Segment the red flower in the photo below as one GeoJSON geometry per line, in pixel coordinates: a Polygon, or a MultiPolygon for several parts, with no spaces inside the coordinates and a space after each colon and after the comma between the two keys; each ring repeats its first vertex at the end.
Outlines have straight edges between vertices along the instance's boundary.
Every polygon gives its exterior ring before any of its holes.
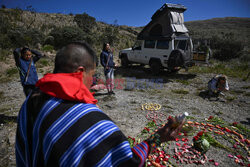
{"type": "Polygon", "coordinates": [[[197,141],[199,138],[199,136],[195,136],[193,137],[194,141],[197,141]]]}
{"type": "Polygon", "coordinates": [[[239,159],[243,159],[243,158],[241,155],[237,155],[237,156],[239,159]]]}
{"type": "Polygon", "coordinates": [[[236,149],[237,149],[237,145],[235,144],[232,146],[236,149]]]}
{"type": "Polygon", "coordinates": [[[178,137],[177,139],[176,137],[175,141],[179,141],[178,137]]]}
{"type": "Polygon", "coordinates": [[[164,156],[165,155],[161,154],[160,153],[159,158],[164,158],[164,156]]]}
{"type": "Polygon", "coordinates": [[[160,158],[158,156],[155,161],[156,163],[160,163],[160,158]]]}
{"type": "Polygon", "coordinates": [[[203,135],[204,131],[200,131],[197,135],[198,137],[199,135],[199,137],[203,135]]]}
{"type": "Polygon", "coordinates": [[[237,122],[233,122],[232,125],[235,126],[239,123],[237,122]]]}
{"type": "Polygon", "coordinates": [[[209,120],[213,119],[213,116],[211,116],[207,119],[209,120]]]}
{"type": "Polygon", "coordinates": [[[182,141],[185,142],[190,141],[186,138],[182,138],[182,141]]]}
{"type": "Polygon", "coordinates": [[[149,132],[151,130],[149,128],[145,127],[143,128],[149,132]]]}
{"type": "Polygon", "coordinates": [[[231,130],[226,127],[225,126],[224,130],[229,133],[231,133],[231,130]]]}
{"type": "Polygon", "coordinates": [[[168,161],[169,159],[165,157],[163,160],[164,161],[168,161]]]}
{"type": "Polygon", "coordinates": [[[166,119],[168,120],[172,119],[172,116],[170,116],[166,119]]]}
{"type": "Polygon", "coordinates": [[[182,146],[178,143],[176,143],[177,146],[182,146]]]}
{"type": "Polygon", "coordinates": [[[218,162],[214,162],[214,165],[217,166],[220,164],[218,162]]]}

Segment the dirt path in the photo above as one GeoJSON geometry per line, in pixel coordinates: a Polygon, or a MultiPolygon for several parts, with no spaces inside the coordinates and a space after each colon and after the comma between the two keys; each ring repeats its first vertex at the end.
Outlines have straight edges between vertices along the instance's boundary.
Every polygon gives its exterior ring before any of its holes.
{"type": "MultiPolygon", "coordinates": [[[[148,121],[146,117],[147,112],[141,110],[141,105],[145,103],[157,103],[162,105],[160,112],[166,115],[175,115],[180,114],[186,111],[194,118],[198,121],[204,121],[205,118],[216,115],[228,122],[239,122],[246,125],[249,129],[250,113],[250,83],[236,78],[229,78],[230,91],[225,93],[226,102],[218,101],[210,101],[199,96],[199,93],[206,88],[208,80],[215,74],[193,74],[182,71],[177,74],[167,74],[165,71],[156,77],[153,76],[148,73],[148,69],[140,67],[133,67],[129,69],[117,69],[116,74],[116,79],[119,79],[121,88],[115,90],[116,95],[108,96],[105,91],[100,91],[96,93],[96,97],[99,101],[100,108],[112,118],[124,133],[126,135],[136,137],[146,125],[148,121]],[[155,82],[159,82],[160,80],[162,83],[155,86],[155,82]],[[130,87],[126,89],[126,85],[130,85],[130,87]]],[[[0,108],[0,143],[1,141],[0,154],[1,166],[15,166],[14,144],[15,140],[16,118],[19,109],[24,99],[21,85],[17,78],[8,83],[1,83],[0,86],[1,97],[0,108]]],[[[225,151],[212,148],[208,155],[208,156],[212,156],[220,162],[221,166],[235,165],[223,157],[225,151]]],[[[209,166],[209,164],[205,164],[205,166],[209,166]]]]}

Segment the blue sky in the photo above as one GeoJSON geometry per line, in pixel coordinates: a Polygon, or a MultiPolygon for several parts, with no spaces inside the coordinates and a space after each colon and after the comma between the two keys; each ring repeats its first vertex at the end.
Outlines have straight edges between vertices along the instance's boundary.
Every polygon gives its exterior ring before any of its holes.
{"type": "Polygon", "coordinates": [[[174,0],[104,0],[69,0],[71,1],[63,0],[0,0],[0,5],[4,5],[8,8],[14,8],[18,7],[24,9],[30,5],[38,12],[53,13],[62,13],[67,14],[71,13],[76,14],[81,14],[84,12],[94,17],[99,21],[102,21],[111,24],[116,20],[119,25],[138,26],[145,26],[150,20],[155,11],[161,7],[165,3],[172,3],[181,4],[187,7],[187,9],[184,14],[185,21],[202,20],[218,17],[250,17],[250,0],[178,0],[180,1],[174,0]]]}

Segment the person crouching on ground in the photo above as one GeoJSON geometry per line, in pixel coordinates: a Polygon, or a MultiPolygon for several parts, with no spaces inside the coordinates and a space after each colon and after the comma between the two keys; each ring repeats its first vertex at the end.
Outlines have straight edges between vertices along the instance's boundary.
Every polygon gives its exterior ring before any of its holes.
{"type": "Polygon", "coordinates": [[[13,52],[17,68],[18,68],[22,86],[23,86],[23,90],[26,96],[27,97],[31,91],[35,89],[35,85],[38,80],[37,72],[36,69],[35,64],[42,56],[43,55],[39,52],[35,50],[32,50],[27,47],[23,47],[22,49],[20,48],[15,49],[14,52],[13,52]],[[33,58],[32,54],[36,55],[33,58]]]}
{"type": "Polygon", "coordinates": [[[100,56],[100,60],[101,64],[104,68],[104,74],[106,78],[106,85],[108,92],[108,94],[116,94],[113,92],[114,84],[114,70],[115,64],[113,60],[113,55],[111,50],[110,45],[109,43],[104,43],[103,45],[103,49],[100,56]]]}
{"type": "Polygon", "coordinates": [[[73,42],[59,50],[55,59],[55,66],[53,74],[47,74],[38,81],[36,85],[39,89],[35,89],[23,104],[19,112],[17,124],[16,141],[15,145],[16,151],[16,161],[17,167],[22,166],[87,166],[85,167],[100,166],[104,167],[111,166],[122,166],[126,167],[143,166],[148,155],[154,146],[158,146],[163,142],[175,140],[184,123],[183,121],[175,128],[176,118],[171,117],[166,125],[162,127],[148,139],[131,148],[126,136],[120,130],[116,124],[101,110],[96,105],[97,101],[89,91],[95,71],[97,58],[94,51],[86,43],[78,42],[73,42]]]}
{"type": "Polygon", "coordinates": [[[208,91],[209,97],[214,97],[218,98],[219,95],[225,95],[221,92],[224,91],[228,91],[229,89],[227,78],[225,75],[217,75],[211,79],[208,83],[208,91]]]}

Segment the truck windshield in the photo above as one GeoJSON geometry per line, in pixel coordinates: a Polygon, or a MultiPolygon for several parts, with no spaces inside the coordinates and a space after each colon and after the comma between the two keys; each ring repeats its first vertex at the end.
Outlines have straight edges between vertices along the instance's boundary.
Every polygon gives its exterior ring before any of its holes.
{"type": "Polygon", "coordinates": [[[175,43],[175,48],[177,49],[186,50],[187,44],[187,40],[176,40],[175,43]]]}

